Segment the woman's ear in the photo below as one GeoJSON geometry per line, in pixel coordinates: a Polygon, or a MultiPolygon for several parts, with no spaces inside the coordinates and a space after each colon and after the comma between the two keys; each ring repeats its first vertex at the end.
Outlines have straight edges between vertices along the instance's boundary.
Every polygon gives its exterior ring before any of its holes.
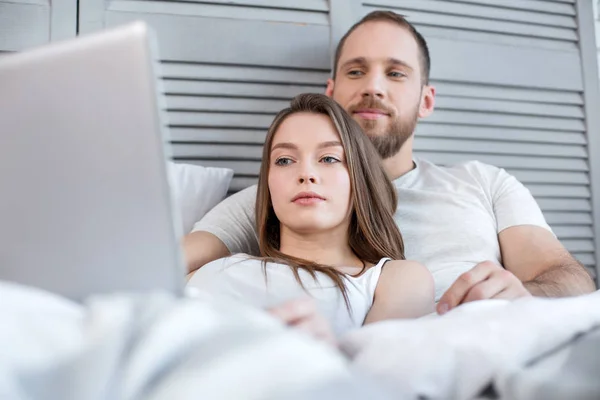
{"type": "Polygon", "coordinates": [[[434,110],[435,104],[435,91],[436,93],[435,87],[426,84],[423,88],[421,98],[418,116],[421,118],[425,118],[432,114],[434,110]]]}

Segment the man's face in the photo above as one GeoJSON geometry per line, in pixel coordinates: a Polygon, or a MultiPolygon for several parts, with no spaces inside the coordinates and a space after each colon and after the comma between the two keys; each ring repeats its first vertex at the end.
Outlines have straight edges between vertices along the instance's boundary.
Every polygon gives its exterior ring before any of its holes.
{"type": "MultiPolygon", "coordinates": [[[[391,22],[373,21],[361,25],[349,35],[343,47],[338,64],[335,81],[328,81],[327,94],[344,107],[360,125],[376,146],[382,158],[386,159],[396,154],[408,138],[413,134],[418,117],[429,113],[421,107],[423,95],[422,76],[417,42],[407,30],[391,22]]],[[[433,106],[431,98],[431,110],[433,106]]]]}

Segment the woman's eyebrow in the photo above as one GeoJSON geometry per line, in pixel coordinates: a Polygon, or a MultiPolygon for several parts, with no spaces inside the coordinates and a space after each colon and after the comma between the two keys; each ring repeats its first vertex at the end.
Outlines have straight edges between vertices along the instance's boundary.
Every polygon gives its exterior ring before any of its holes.
{"type": "Polygon", "coordinates": [[[342,143],[338,141],[325,141],[327,142],[323,142],[318,145],[318,148],[321,149],[329,147],[335,147],[337,146],[342,147],[342,143]]]}

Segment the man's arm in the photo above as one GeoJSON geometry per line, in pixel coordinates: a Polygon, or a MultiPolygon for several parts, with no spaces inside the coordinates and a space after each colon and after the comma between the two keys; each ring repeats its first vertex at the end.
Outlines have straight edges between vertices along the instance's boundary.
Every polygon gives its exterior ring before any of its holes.
{"type": "Polygon", "coordinates": [[[228,197],[207,213],[193,228],[193,232],[185,236],[183,240],[183,249],[189,272],[191,273],[206,264],[217,259],[238,253],[246,253],[252,255],[257,255],[258,249],[258,243],[255,225],[255,216],[256,186],[252,186],[228,197]]]}
{"type": "Polygon", "coordinates": [[[514,299],[527,296],[560,297],[589,293],[595,290],[595,284],[583,266],[575,260],[549,230],[538,226],[524,225],[511,227],[500,232],[499,239],[504,267],[488,260],[478,264],[474,268],[462,274],[441,297],[436,310],[442,314],[462,303],[487,299],[514,299]]]}
{"type": "Polygon", "coordinates": [[[203,231],[196,231],[185,236],[183,240],[183,249],[188,269],[188,280],[193,273],[202,266],[210,262],[231,255],[230,251],[218,237],[211,233],[203,231]]]}
{"type": "Polygon", "coordinates": [[[503,266],[491,261],[483,261],[470,270],[462,274],[441,297],[437,307],[438,313],[443,313],[462,303],[485,299],[513,299],[525,296],[564,296],[588,293],[596,289],[594,283],[584,267],[573,258],[554,235],[547,224],[540,208],[530,192],[518,180],[501,169],[479,163],[471,164],[475,176],[479,176],[479,181],[490,199],[497,222],[498,236],[503,266]]]}
{"type": "Polygon", "coordinates": [[[504,267],[511,272],[523,282],[526,289],[535,296],[556,297],[568,296],[589,293],[597,289],[591,277],[584,267],[576,260],[570,254],[550,231],[540,227],[526,225],[510,227],[499,233],[499,240],[504,267]]]}

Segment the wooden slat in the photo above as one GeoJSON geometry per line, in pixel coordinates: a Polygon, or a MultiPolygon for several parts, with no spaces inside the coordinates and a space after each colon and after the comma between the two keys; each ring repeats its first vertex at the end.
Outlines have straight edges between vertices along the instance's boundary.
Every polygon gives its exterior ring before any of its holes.
{"type": "MultiPolygon", "coordinates": [[[[500,34],[507,34],[518,35],[526,37],[534,37],[553,39],[573,42],[577,40],[576,30],[571,27],[557,27],[517,22],[492,20],[488,19],[459,16],[418,11],[408,10],[403,7],[390,7],[391,9],[407,16],[407,19],[418,27],[422,25],[431,26],[438,26],[486,32],[494,32],[500,34]]],[[[365,14],[371,11],[384,8],[382,7],[365,7],[365,14]]]]}
{"type": "Polygon", "coordinates": [[[579,226],[556,226],[553,230],[555,233],[561,240],[566,239],[588,239],[593,238],[593,232],[591,227],[579,226]]]}
{"type": "Polygon", "coordinates": [[[464,2],[456,1],[422,0],[403,0],[399,2],[396,0],[370,0],[364,3],[367,6],[378,8],[389,7],[398,9],[411,16],[413,11],[423,11],[429,14],[441,14],[441,17],[460,16],[469,17],[480,20],[491,21],[504,21],[525,23],[529,25],[540,25],[562,27],[573,29],[577,28],[574,15],[564,15],[542,12],[532,12],[526,9],[518,9],[486,5],[468,4],[464,2]]]}
{"type": "Polygon", "coordinates": [[[579,185],[555,185],[532,183],[525,185],[535,197],[554,198],[576,198],[589,199],[591,198],[589,186],[579,185]]]}
{"type": "Polygon", "coordinates": [[[226,5],[236,5],[256,7],[267,8],[292,9],[299,10],[320,11],[327,12],[329,9],[329,5],[327,0],[303,0],[301,3],[296,0],[278,0],[274,3],[273,0],[177,0],[181,2],[200,3],[198,4],[214,3],[226,5]]]}
{"type": "Polygon", "coordinates": [[[525,102],[519,102],[500,100],[492,100],[476,98],[466,98],[462,97],[446,96],[439,92],[436,98],[436,109],[462,110],[488,112],[518,114],[516,115],[533,115],[540,116],[563,117],[583,119],[584,115],[582,107],[577,105],[561,105],[525,102]]]}
{"type": "Polygon", "coordinates": [[[585,133],[581,132],[566,132],[541,130],[498,127],[491,127],[460,125],[436,124],[419,123],[416,128],[417,141],[422,137],[457,138],[487,140],[513,142],[547,143],[564,144],[585,145],[587,142],[585,133]]]}
{"type": "Polygon", "coordinates": [[[589,186],[590,182],[589,175],[584,172],[544,171],[539,171],[521,170],[511,169],[507,171],[521,182],[526,184],[531,183],[539,183],[546,184],[550,183],[568,185],[585,185],[589,186]]]}
{"type": "Polygon", "coordinates": [[[244,66],[221,64],[217,65],[209,64],[185,63],[172,62],[162,62],[160,70],[161,77],[195,80],[225,81],[255,83],[304,84],[314,86],[320,88],[324,88],[327,80],[330,75],[329,71],[321,71],[268,68],[253,66],[244,66]]]}
{"type": "Polygon", "coordinates": [[[555,131],[567,131],[584,132],[585,128],[584,121],[577,119],[555,118],[515,115],[513,114],[483,113],[460,111],[462,112],[441,109],[435,112],[422,122],[447,123],[469,125],[514,127],[518,128],[545,129],[555,131]]]}
{"type": "Polygon", "coordinates": [[[201,96],[167,96],[167,107],[171,110],[204,111],[238,112],[268,114],[272,115],[289,106],[290,102],[285,100],[231,98],[207,97],[201,96]]]}
{"type": "Polygon", "coordinates": [[[171,126],[184,126],[207,127],[246,128],[258,128],[267,129],[272,122],[274,116],[251,114],[242,114],[206,113],[196,112],[192,113],[188,112],[169,112],[169,122],[171,126]]]}
{"type": "Polygon", "coordinates": [[[174,157],[184,159],[202,158],[203,159],[226,159],[249,160],[255,160],[260,161],[262,157],[262,146],[234,145],[229,145],[207,144],[202,145],[182,144],[173,144],[172,146],[174,157]]]}
{"type": "Polygon", "coordinates": [[[226,129],[204,128],[182,128],[170,127],[169,129],[172,140],[182,142],[202,142],[206,143],[210,142],[231,143],[245,143],[259,145],[264,143],[266,135],[266,130],[262,129],[257,130],[239,129],[226,129]]]}
{"type": "Polygon", "coordinates": [[[427,38],[435,37],[439,37],[456,41],[470,41],[490,43],[507,46],[531,47],[556,51],[577,53],[579,49],[576,42],[536,37],[527,37],[489,32],[485,32],[444,27],[423,25],[415,24],[421,34],[427,38]]]}
{"type": "Polygon", "coordinates": [[[474,159],[475,158],[485,163],[508,169],[526,169],[556,171],[588,171],[588,166],[586,160],[572,159],[565,159],[549,157],[527,157],[507,155],[492,155],[486,154],[476,155],[456,152],[452,153],[426,152],[416,152],[416,156],[422,158],[426,159],[437,164],[446,165],[450,165],[474,159]]]}
{"type": "Polygon", "coordinates": [[[208,95],[228,97],[245,97],[271,99],[280,99],[289,100],[298,94],[317,91],[314,86],[287,84],[271,84],[267,85],[259,83],[208,82],[206,81],[195,81],[173,80],[168,79],[164,81],[164,89],[167,94],[202,95],[208,95]]]}
{"type": "Polygon", "coordinates": [[[326,70],[330,68],[329,40],[329,26],[301,23],[275,23],[261,20],[197,17],[137,12],[128,12],[108,11],[105,17],[105,26],[115,26],[138,20],[145,20],[156,32],[162,60],[223,64],[256,65],[266,67],[301,68],[317,70],[326,70]],[[252,40],[241,40],[240,32],[252,35],[252,40]],[[183,38],[194,38],[194,40],[183,40],[183,38]],[[285,38],[285,44],[281,43],[281,38],[285,38]]]}
{"type": "Polygon", "coordinates": [[[560,242],[571,252],[594,252],[594,247],[593,242],[589,240],[571,240],[567,239],[560,242]]]}
{"type": "MultiPolygon", "coordinates": [[[[591,253],[573,253],[572,255],[585,266],[587,267],[591,267],[596,265],[595,257],[593,253],[589,252],[591,253]]],[[[592,268],[588,268],[589,271],[592,268]]]]}
{"type": "Polygon", "coordinates": [[[591,226],[592,222],[592,218],[590,213],[582,212],[556,212],[546,211],[544,215],[548,224],[553,225],[584,225],[591,226]]]}
{"type": "Polygon", "coordinates": [[[119,0],[109,2],[108,12],[139,12],[155,14],[166,14],[179,15],[189,17],[193,16],[215,18],[231,18],[236,19],[304,23],[324,25],[328,25],[328,19],[327,10],[288,9],[279,7],[275,8],[252,7],[230,4],[221,4],[199,3],[164,1],[152,0],[148,1],[130,0],[119,0]]]}
{"type": "Polygon", "coordinates": [[[580,212],[591,212],[591,205],[589,200],[579,199],[574,199],[538,198],[537,201],[542,210],[546,213],[551,211],[580,212]]]}
{"type": "Polygon", "coordinates": [[[536,88],[574,92],[583,90],[583,82],[579,55],[571,52],[552,51],[543,49],[509,46],[487,43],[464,41],[457,41],[436,37],[428,38],[428,45],[432,56],[435,61],[432,65],[431,76],[433,80],[449,81],[490,85],[536,88]],[[519,68],[515,68],[515,60],[519,60],[519,68]]]}
{"type": "Polygon", "coordinates": [[[50,6],[46,0],[42,3],[29,4],[7,3],[0,2],[0,49],[6,51],[20,51],[29,48],[38,46],[48,42],[50,38],[50,6]]]}
{"type": "Polygon", "coordinates": [[[514,9],[520,9],[532,11],[539,11],[545,13],[573,16],[576,15],[574,7],[566,4],[556,4],[548,1],[530,0],[459,0],[464,3],[469,3],[514,9]]]}
{"type": "Polygon", "coordinates": [[[513,100],[523,102],[546,103],[564,104],[583,105],[583,99],[581,93],[577,91],[570,91],[533,89],[526,86],[521,87],[509,86],[496,86],[489,84],[472,84],[448,81],[444,81],[432,80],[432,84],[436,87],[438,95],[446,95],[458,97],[481,98],[499,100],[513,100]]]}
{"type": "Polygon", "coordinates": [[[414,149],[418,151],[434,151],[453,152],[499,154],[513,155],[552,156],[565,158],[587,158],[587,153],[585,147],[577,145],[571,145],[515,143],[505,142],[498,142],[487,140],[445,139],[436,138],[422,137],[414,142],[414,149]]]}

